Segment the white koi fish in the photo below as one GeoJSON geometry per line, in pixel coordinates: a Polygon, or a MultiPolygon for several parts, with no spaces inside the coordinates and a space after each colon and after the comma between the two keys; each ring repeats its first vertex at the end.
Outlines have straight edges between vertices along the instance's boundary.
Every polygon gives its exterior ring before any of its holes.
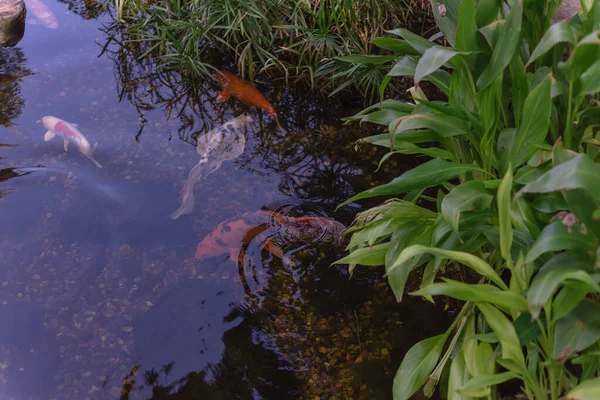
{"type": "Polygon", "coordinates": [[[47,27],[51,29],[57,29],[59,25],[55,15],[52,12],[45,4],[38,0],[26,0],[27,9],[31,12],[38,21],[47,27]]]}
{"type": "Polygon", "coordinates": [[[174,220],[185,214],[192,212],[194,205],[194,197],[193,190],[196,183],[201,179],[218,170],[223,162],[228,160],[231,161],[238,157],[243,153],[245,146],[245,136],[244,129],[248,123],[254,120],[250,117],[245,115],[241,115],[227,122],[221,126],[208,132],[197,139],[197,151],[201,158],[199,162],[189,173],[188,178],[181,192],[181,205],[179,209],[172,213],[170,217],[174,220]]]}
{"type": "Polygon", "coordinates": [[[47,130],[43,140],[48,141],[57,136],[64,138],[64,148],[67,152],[69,142],[73,142],[81,153],[92,161],[93,161],[97,168],[102,168],[101,164],[96,161],[91,155],[91,147],[88,141],[78,129],[76,124],[72,124],[52,116],[45,116],[42,120],[44,126],[47,130]]]}

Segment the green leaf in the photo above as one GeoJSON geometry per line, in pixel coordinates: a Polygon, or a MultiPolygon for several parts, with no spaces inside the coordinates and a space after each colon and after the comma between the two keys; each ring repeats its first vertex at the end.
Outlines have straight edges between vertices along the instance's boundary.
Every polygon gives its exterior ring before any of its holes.
{"type": "Polygon", "coordinates": [[[573,353],[582,351],[597,341],[600,337],[600,305],[590,300],[584,300],[568,314],[557,321],[556,325],[554,349],[554,356],[561,362],[573,353]]]}
{"type": "Polygon", "coordinates": [[[421,261],[421,255],[399,262],[399,256],[406,247],[417,244],[430,244],[433,231],[431,227],[419,225],[413,226],[402,227],[395,231],[390,240],[390,246],[385,258],[386,273],[391,287],[396,297],[397,301],[401,301],[403,296],[406,283],[410,273],[421,261]]]}
{"type": "Polygon", "coordinates": [[[420,59],[416,67],[416,71],[414,76],[415,84],[419,83],[424,78],[437,70],[457,55],[467,55],[471,52],[460,52],[452,50],[452,49],[436,45],[426,50],[422,57],[420,59]]]}
{"type": "Polygon", "coordinates": [[[507,171],[498,190],[497,200],[498,202],[498,216],[500,228],[500,248],[502,256],[509,266],[512,266],[511,248],[513,239],[513,235],[511,219],[511,202],[512,180],[513,177],[510,165],[507,171]]]}
{"type": "Polygon", "coordinates": [[[486,321],[490,327],[496,334],[502,346],[502,358],[506,360],[511,360],[517,365],[519,369],[526,370],[525,363],[518,336],[513,325],[504,314],[491,305],[486,303],[476,303],[476,305],[484,316],[486,321]]]}
{"type": "Polygon", "coordinates": [[[534,181],[528,184],[519,191],[518,196],[527,193],[546,193],[564,190],[584,189],[597,198],[600,198],[600,167],[585,155],[578,154],[570,160],[556,166],[534,181]]]}
{"type": "Polygon", "coordinates": [[[514,322],[514,327],[519,339],[520,346],[525,346],[531,342],[537,339],[541,332],[540,328],[538,324],[531,321],[532,319],[530,313],[522,313],[514,322]]]}
{"type": "Polygon", "coordinates": [[[426,188],[438,185],[456,177],[468,171],[482,171],[474,165],[469,164],[461,165],[451,163],[441,159],[437,158],[421,165],[405,173],[388,183],[362,192],[341,204],[338,208],[349,203],[357,200],[379,196],[405,193],[413,190],[426,188]]]}
{"type": "Polygon", "coordinates": [[[573,286],[568,285],[562,289],[552,302],[552,315],[553,319],[557,320],[563,317],[573,310],[585,297],[589,291],[582,289],[581,285],[573,286]]]}
{"type": "Polygon", "coordinates": [[[584,72],[580,79],[578,87],[578,91],[579,95],[592,95],[600,92],[600,61],[596,61],[588,70],[584,72]]]}
{"type": "Polygon", "coordinates": [[[600,378],[584,381],[567,393],[565,400],[596,400],[600,398],[600,378]]]}
{"type": "Polygon", "coordinates": [[[536,150],[533,146],[524,154],[520,152],[524,145],[536,145],[542,143],[545,139],[549,129],[552,99],[551,98],[551,88],[550,75],[547,75],[545,79],[528,95],[525,101],[521,121],[521,125],[513,148],[511,151],[511,160],[515,168],[526,162],[536,150]]]}
{"type": "Polygon", "coordinates": [[[407,132],[403,132],[402,135],[393,135],[393,142],[390,134],[389,133],[370,136],[365,138],[359,139],[357,143],[369,143],[378,146],[389,148],[393,145],[393,147],[400,146],[402,142],[419,143],[429,143],[438,141],[439,137],[437,134],[430,130],[419,130],[421,131],[407,132]]]}
{"type": "Polygon", "coordinates": [[[394,38],[380,37],[372,40],[371,43],[385,50],[391,51],[397,53],[411,55],[416,55],[420,54],[411,47],[406,41],[394,38]]]}
{"type": "Polygon", "coordinates": [[[559,68],[565,72],[571,81],[573,81],[596,62],[598,61],[600,52],[600,31],[596,31],[591,33],[579,41],[568,59],[566,63],[559,63],[559,68]]]}
{"type": "Polygon", "coordinates": [[[468,133],[470,130],[470,124],[466,121],[459,118],[438,114],[429,114],[419,113],[400,118],[394,125],[396,125],[395,129],[390,129],[390,132],[398,134],[418,129],[431,129],[443,137],[448,137],[459,136],[468,133]]]}
{"type": "Polygon", "coordinates": [[[464,353],[461,349],[451,363],[448,381],[448,387],[447,396],[448,400],[469,400],[468,398],[459,394],[457,390],[465,384],[469,379],[470,375],[466,366],[464,353]]]}
{"type": "Polygon", "coordinates": [[[482,27],[487,25],[493,22],[498,17],[500,9],[501,2],[498,0],[479,0],[477,3],[475,18],[477,26],[482,27]]]}
{"type": "Polygon", "coordinates": [[[464,252],[443,250],[437,248],[420,245],[414,245],[404,249],[395,263],[400,264],[410,259],[424,253],[432,254],[439,257],[451,259],[455,261],[463,264],[469,267],[481,275],[489,279],[501,288],[508,289],[502,280],[491,266],[483,260],[473,255],[464,252]]]}
{"type": "Polygon", "coordinates": [[[393,392],[394,400],[408,400],[426,381],[429,375],[433,370],[437,363],[443,348],[447,335],[443,334],[420,341],[414,345],[406,354],[395,376],[393,386],[393,392]]]}
{"type": "Polygon", "coordinates": [[[595,283],[587,272],[580,270],[574,270],[570,268],[557,268],[538,274],[534,279],[528,291],[527,296],[530,311],[534,320],[537,318],[545,304],[554,294],[561,284],[568,280],[574,280],[579,282],[586,287],[589,292],[600,292],[600,287],[595,283]]]}
{"type": "Polygon", "coordinates": [[[441,210],[444,217],[451,226],[453,230],[458,231],[460,217],[462,212],[467,211],[481,211],[489,207],[493,199],[493,195],[486,188],[482,181],[469,181],[464,184],[455,188],[446,195],[443,200],[441,206],[441,210]]]}
{"type": "Polygon", "coordinates": [[[368,266],[379,266],[385,264],[385,254],[387,253],[390,243],[383,243],[374,246],[357,249],[347,256],[333,263],[334,264],[358,264],[368,266]]]}
{"type": "Polygon", "coordinates": [[[447,160],[453,160],[454,156],[446,150],[436,147],[420,147],[414,144],[407,142],[400,142],[395,145],[394,149],[395,151],[387,153],[381,160],[379,164],[378,169],[379,169],[384,161],[388,159],[391,155],[396,154],[406,154],[411,155],[416,154],[420,154],[428,156],[432,158],[439,158],[447,160]]]}
{"type": "Polygon", "coordinates": [[[491,395],[491,386],[495,386],[507,381],[519,377],[515,372],[505,372],[504,373],[488,375],[481,375],[474,377],[458,390],[459,393],[468,397],[486,397],[491,395]]]}
{"type": "Polygon", "coordinates": [[[565,226],[563,222],[559,220],[547,225],[538,237],[524,259],[526,263],[531,263],[544,253],[563,250],[575,250],[587,252],[592,248],[593,242],[587,233],[583,233],[581,225],[576,225],[572,227],[565,226]]]}
{"type": "Polygon", "coordinates": [[[419,54],[423,54],[428,48],[432,47],[436,44],[432,42],[425,39],[420,36],[413,33],[405,29],[399,28],[392,30],[386,31],[386,32],[397,35],[405,39],[407,43],[411,45],[419,54]]]}
{"type": "Polygon", "coordinates": [[[459,7],[461,3],[461,0],[431,0],[432,8],[436,22],[450,46],[454,47],[455,45],[456,32],[459,18],[459,7]],[[443,10],[443,12],[439,11],[443,10]]]}
{"type": "Polygon", "coordinates": [[[495,361],[493,355],[494,352],[491,345],[486,342],[480,342],[477,347],[475,365],[476,371],[473,376],[489,375],[494,373],[495,361]]]}
{"type": "Polygon", "coordinates": [[[334,59],[341,61],[358,64],[366,64],[379,65],[387,63],[395,59],[396,57],[391,55],[385,56],[387,55],[374,55],[358,54],[350,55],[334,57],[334,59]]]}
{"type": "Polygon", "coordinates": [[[456,41],[455,48],[460,51],[477,51],[478,49],[476,38],[477,32],[477,27],[475,21],[475,7],[474,0],[462,0],[459,9],[459,17],[456,36],[456,41]]]}
{"type": "Polygon", "coordinates": [[[377,124],[382,125],[389,125],[390,122],[399,118],[407,115],[406,113],[394,110],[386,109],[381,110],[373,112],[366,115],[362,118],[361,123],[368,122],[377,124]]]}
{"type": "Polygon", "coordinates": [[[477,81],[477,86],[480,91],[492,83],[503,71],[512,59],[519,43],[521,30],[522,14],[522,8],[520,0],[508,0],[510,11],[506,19],[502,32],[494,49],[489,63],[477,81]]]}
{"type": "Polygon", "coordinates": [[[416,296],[429,296],[444,295],[464,301],[483,302],[494,304],[508,311],[516,311],[523,312],[527,311],[527,301],[522,295],[509,291],[502,290],[495,286],[487,284],[478,284],[474,285],[446,279],[444,283],[432,283],[424,288],[410,294],[416,296]]]}
{"type": "Polygon", "coordinates": [[[514,57],[509,65],[511,76],[512,86],[511,84],[512,106],[516,129],[519,128],[521,123],[521,119],[526,98],[529,93],[529,84],[525,72],[525,68],[520,57],[514,57]]]}
{"type": "Polygon", "coordinates": [[[544,35],[531,55],[525,67],[529,65],[541,56],[548,52],[551,48],[560,43],[575,43],[577,39],[577,33],[573,27],[566,22],[560,22],[551,25],[544,35]]]}

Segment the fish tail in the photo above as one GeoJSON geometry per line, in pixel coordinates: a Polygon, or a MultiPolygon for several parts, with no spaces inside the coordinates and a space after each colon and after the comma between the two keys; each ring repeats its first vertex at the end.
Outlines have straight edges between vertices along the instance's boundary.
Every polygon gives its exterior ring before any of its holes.
{"type": "Polygon", "coordinates": [[[193,184],[190,184],[189,179],[184,186],[182,190],[181,200],[182,204],[177,210],[170,215],[170,218],[174,220],[178,219],[180,216],[188,214],[192,212],[194,207],[194,203],[193,184]]]}

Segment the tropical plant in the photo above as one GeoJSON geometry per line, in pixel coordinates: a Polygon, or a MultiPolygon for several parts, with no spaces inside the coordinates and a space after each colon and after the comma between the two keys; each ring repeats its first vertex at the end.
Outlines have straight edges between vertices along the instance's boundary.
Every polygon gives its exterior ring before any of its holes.
{"type": "Polygon", "coordinates": [[[413,104],[387,99],[347,119],[388,126],[388,132],[366,138],[361,141],[391,149],[380,162],[401,153],[433,158],[383,185],[361,192],[344,203],[379,196],[398,196],[359,214],[351,227],[350,254],[336,263],[385,267],[389,282],[399,302],[404,297],[410,272],[423,266],[419,289],[411,294],[433,301],[433,296],[447,296],[464,302],[455,320],[445,333],[418,342],[406,353],[394,380],[394,399],[407,399],[423,386],[424,395],[431,396],[441,381],[440,393],[450,399],[498,398],[498,385],[508,381],[519,382],[522,393],[530,399],[600,399],[600,246],[600,133],[600,2],[581,0],[581,12],[569,22],[550,23],[559,1],[432,0],[432,6],[448,47],[443,47],[403,29],[394,29],[384,43],[394,56],[374,55],[359,61],[389,65],[388,81],[397,76],[414,78],[413,104]],[[446,95],[447,101],[429,101],[418,85],[429,80],[446,95]],[[443,274],[451,267],[462,271],[460,277],[443,274]]]}

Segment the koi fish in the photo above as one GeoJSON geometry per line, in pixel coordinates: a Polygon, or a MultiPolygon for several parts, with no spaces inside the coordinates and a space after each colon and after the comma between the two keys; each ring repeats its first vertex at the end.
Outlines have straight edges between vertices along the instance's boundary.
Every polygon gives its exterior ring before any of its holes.
{"type": "Polygon", "coordinates": [[[78,129],[76,124],[73,124],[52,116],[45,116],[42,120],[44,126],[47,130],[44,136],[44,141],[48,141],[57,136],[64,138],[64,148],[67,152],[69,142],[73,142],[81,153],[88,158],[95,164],[97,168],[102,168],[101,164],[96,161],[91,155],[91,147],[88,141],[78,129]]]}
{"type": "Polygon", "coordinates": [[[274,108],[262,94],[250,83],[237,77],[237,76],[227,71],[220,71],[213,74],[219,83],[223,90],[217,98],[217,102],[222,102],[227,100],[232,96],[244,104],[250,107],[255,106],[263,110],[273,117],[279,126],[279,122],[277,114],[274,108]]]}
{"type": "Polygon", "coordinates": [[[188,174],[188,178],[181,191],[181,205],[178,210],[172,213],[170,217],[175,220],[182,215],[192,213],[194,205],[194,196],[193,192],[195,184],[201,179],[218,170],[223,162],[228,160],[230,161],[240,156],[244,152],[246,142],[244,130],[247,124],[254,120],[250,117],[245,115],[241,115],[231,120],[219,127],[208,132],[197,139],[197,151],[201,158],[199,162],[188,174]]]}
{"type": "Polygon", "coordinates": [[[33,14],[36,19],[41,23],[47,27],[51,29],[57,29],[59,25],[57,20],[55,16],[49,8],[39,0],[26,0],[27,7],[33,14]]]}
{"type": "Polygon", "coordinates": [[[285,255],[281,246],[296,243],[309,243],[315,241],[329,241],[341,246],[343,238],[344,225],[332,219],[324,217],[307,217],[295,218],[267,210],[258,210],[260,211],[247,213],[229,219],[219,224],[213,232],[203,238],[196,248],[195,259],[200,260],[229,253],[229,258],[239,266],[243,267],[246,248],[254,240],[259,240],[260,245],[270,253],[288,263],[293,263],[285,255]]]}

